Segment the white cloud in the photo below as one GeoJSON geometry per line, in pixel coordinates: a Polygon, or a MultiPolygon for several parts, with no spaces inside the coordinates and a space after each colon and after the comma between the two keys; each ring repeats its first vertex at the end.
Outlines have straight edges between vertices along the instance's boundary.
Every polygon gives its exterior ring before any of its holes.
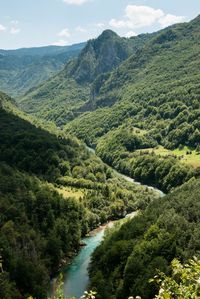
{"type": "Polygon", "coordinates": [[[183,16],[178,16],[170,14],[168,14],[166,15],[159,20],[160,25],[164,28],[165,27],[172,25],[176,23],[180,23],[180,22],[184,21],[185,17],[183,16]]]}
{"type": "Polygon", "coordinates": [[[152,25],[154,23],[164,15],[164,12],[160,9],[156,9],[146,6],[128,5],[125,10],[126,16],[127,20],[128,19],[127,23],[130,28],[138,28],[152,25]]]}
{"type": "Polygon", "coordinates": [[[142,28],[154,25],[154,24],[158,24],[162,26],[163,27],[182,21],[184,17],[180,16],[177,16],[169,14],[165,14],[163,10],[159,9],[155,9],[151,7],[147,6],[132,5],[128,5],[125,9],[125,13],[123,18],[118,20],[116,19],[111,19],[109,23],[110,26],[114,28],[121,29],[126,29],[133,30],[137,28],[142,28]]]}
{"type": "Polygon", "coordinates": [[[2,32],[6,30],[6,27],[1,24],[0,25],[0,32],[2,32]]]}
{"type": "Polygon", "coordinates": [[[109,25],[113,27],[118,29],[121,28],[129,28],[129,26],[128,26],[126,21],[121,20],[111,19],[109,23],[109,25]]]}
{"type": "Polygon", "coordinates": [[[16,34],[20,33],[21,29],[16,27],[11,27],[10,32],[12,34],[16,34]]]}
{"type": "Polygon", "coordinates": [[[15,26],[17,26],[19,23],[20,22],[16,20],[12,20],[10,23],[15,26]]]}
{"type": "Polygon", "coordinates": [[[9,23],[11,23],[10,34],[18,34],[22,31],[21,30],[19,27],[19,22],[17,20],[13,20],[9,23]]]}
{"type": "Polygon", "coordinates": [[[87,29],[84,28],[80,26],[78,26],[74,29],[78,32],[84,33],[87,32],[87,29]]]}
{"type": "Polygon", "coordinates": [[[126,33],[125,36],[125,37],[129,38],[134,36],[138,36],[137,35],[135,32],[131,31],[130,31],[126,33]]]}
{"type": "Polygon", "coordinates": [[[94,25],[98,28],[102,28],[105,27],[105,24],[101,22],[97,23],[94,25]]]}
{"type": "Polygon", "coordinates": [[[59,46],[64,46],[68,45],[68,41],[63,39],[61,39],[53,43],[52,44],[52,45],[59,46]]]}
{"type": "Polygon", "coordinates": [[[58,36],[63,37],[70,37],[71,34],[70,33],[68,28],[65,28],[59,32],[58,35],[58,36]]]}
{"type": "Polygon", "coordinates": [[[113,27],[118,28],[127,28],[131,29],[144,27],[152,25],[162,17],[164,16],[164,14],[162,10],[158,9],[156,9],[146,6],[128,5],[125,10],[125,16],[123,20],[120,20],[112,19],[109,24],[113,27]]]}
{"type": "Polygon", "coordinates": [[[84,3],[91,1],[89,0],[62,0],[67,4],[75,5],[79,5],[86,4],[84,3]]]}

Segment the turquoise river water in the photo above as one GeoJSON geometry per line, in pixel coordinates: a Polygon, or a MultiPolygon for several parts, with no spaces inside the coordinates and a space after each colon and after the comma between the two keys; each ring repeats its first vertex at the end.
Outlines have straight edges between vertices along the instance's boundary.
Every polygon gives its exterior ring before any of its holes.
{"type": "Polygon", "coordinates": [[[64,293],[67,298],[71,298],[71,296],[75,296],[76,298],[80,298],[83,294],[86,289],[89,282],[88,272],[88,268],[90,261],[91,255],[97,246],[99,245],[103,238],[105,227],[102,227],[93,235],[82,240],[86,245],[87,246],[82,247],[78,255],[74,258],[72,262],[67,268],[64,272],[64,293]]]}
{"type": "MultiPolygon", "coordinates": [[[[82,296],[85,290],[87,290],[88,282],[89,284],[88,268],[92,254],[96,248],[101,242],[103,238],[106,226],[101,226],[103,227],[98,228],[95,232],[91,234],[91,236],[83,239],[82,242],[87,245],[82,247],[77,256],[74,257],[71,264],[63,271],[64,277],[64,285],[63,287],[65,296],[69,299],[74,296],[78,299],[82,296]]],[[[115,174],[121,176],[126,180],[132,183],[141,184],[136,182],[131,178],[121,174],[114,170],[115,174]]],[[[148,186],[145,187],[151,189],[158,192],[161,197],[165,196],[163,192],[155,188],[148,186]]],[[[131,218],[135,215],[133,213],[127,216],[131,218]]],[[[95,153],[94,149],[88,148],[91,152],[95,153]]]]}

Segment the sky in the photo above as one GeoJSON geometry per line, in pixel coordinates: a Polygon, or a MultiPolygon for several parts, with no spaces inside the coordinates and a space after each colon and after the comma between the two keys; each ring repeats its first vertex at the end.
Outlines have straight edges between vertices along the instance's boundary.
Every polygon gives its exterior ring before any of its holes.
{"type": "Polygon", "coordinates": [[[81,42],[98,36],[104,29],[111,29],[116,32],[121,36],[129,37],[142,33],[153,32],[173,24],[188,21],[196,17],[200,12],[200,0],[109,0],[0,0],[0,49],[13,49],[25,47],[34,47],[50,45],[68,45],[81,42]]]}

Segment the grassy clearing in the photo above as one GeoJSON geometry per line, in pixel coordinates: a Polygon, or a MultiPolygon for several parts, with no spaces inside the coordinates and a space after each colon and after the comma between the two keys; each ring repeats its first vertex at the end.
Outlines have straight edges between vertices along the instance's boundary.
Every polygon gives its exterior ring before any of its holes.
{"type": "Polygon", "coordinates": [[[147,133],[147,130],[142,129],[135,127],[133,127],[133,133],[137,134],[141,136],[142,136],[147,133]]]}
{"type": "Polygon", "coordinates": [[[200,155],[197,151],[188,149],[189,148],[185,147],[182,149],[169,150],[161,146],[157,147],[159,148],[152,148],[141,150],[138,151],[142,151],[150,153],[155,153],[156,155],[167,156],[171,156],[169,155],[175,156],[180,159],[181,162],[191,165],[195,167],[199,167],[200,165],[200,155]]]}
{"type": "Polygon", "coordinates": [[[73,197],[78,200],[84,196],[85,192],[86,191],[82,189],[78,189],[71,187],[63,187],[59,188],[56,188],[56,190],[57,190],[59,194],[63,195],[64,199],[65,198],[73,197]]]}

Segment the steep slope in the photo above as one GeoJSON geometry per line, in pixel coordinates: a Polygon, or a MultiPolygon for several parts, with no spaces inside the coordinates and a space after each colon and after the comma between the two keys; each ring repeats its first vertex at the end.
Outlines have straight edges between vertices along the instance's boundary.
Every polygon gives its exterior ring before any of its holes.
{"type": "Polygon", "coordinates": [[[194,256],[200,259],[200,232],[199,227],[200,211],[199,207],[200,201],[200,195],[198,191],[200,187],[200,180],[193,179],[164,198],[157,200],[150,204],[144,212],[139,214],[133,219],[106,237],[102,244],[98,247],[93,255],[92,262],[90,269],[91,284],[91,288],[97,291],[97,299],[116,299],[127,298],[130,296],[140,296],[145,299],[152,299],[158,291],[156,285],[149,283],[149,279],[158,274],[158,270],[162,271],[168,274],[171,272],[170,265],[171,261],[176,257],[182,262],[186,262],[194,256]]]}
{"type": "Polygon", "coordinates": [[[191,164],[197,167],[200,166],[199,146],[200,142],[200,100],[199,96],[200,84],[199,68],[200,64],[200,45],[199,41],[200,33],[200,16],[190,22],[172,26],[161,31],[145,44],[143,48],[130,57],[108,76],[106,80],[99,85],[92,112],[82,115],[65,127],[91,146],[97,146],[97,152],[104,160],[135,177],[144,177],[141,172],[136,175],[134,169],[129,166],[139,160],[144,160],[155,153],[155,165],[159,165],[159,159],[163,154],[163,146],[170,150],[168,156],[175,155],[174,149],[179,148],[180,155],[177,159],[187,160],[187,153],[191,164]],[[137,142],[137,131],[152,142],[137,142]],[[121,140],[118,144],[115,137],[120,135],[121,140]],[[124,135],[123,130],[129,133],[124,135]],[[135,152],[141,149],[148,150],[135,152]]]}
{"type": "MultiPolygon", "coordinates": [[[[199,53],[199,34],[200,20],[198,18],[187,24],[177,25],[167,29],[154,38],[139,51],[127,60],[115,71],[111,73],[109,77],[99,88],[99,96],[96,100],[96,108],[104,106],[104,99],[113,96],[115,105],[110,108],[100,109],[80,118],[81,123],[80,136],[84,129],[84,120],[96,119],[98,120],[92,123],[94,128],[89,130],[94,136],[91,137],[91,143],[95,141],[95,135],[99,136],[104,134],[113,127],[123,123],[126,118],[138,125],[142,126],[141,119],[143,122],[143,127],[149,129],[149,124],[154,125],[155,119],[160,127],[163,121],[168,125],[173,126],[170,120],[174,120],[180,113],[185,114],[190,107],[198,110],[199,106],[199,72],[198,72],[200,60],[199,53]],[[96,128],[101,128],[101,132],[95,131],[96,128]],[[108,122],[110,122],[110,127],[106,127],[108,122]],[[119,119],[117,124],[117,118],[119,119]]],[[[187,121],[188,115],[182,118],[182,123],[187,121]]],[[[198,120],[198,114],[196,110],[197,115],[189,118],[198,120]]],[[[74,121],[74,127],[78,126],[79,121],[74,121]]]]}
{"type": "Polygon", "coordinates": [[[72,186],[78,189],[86,189],[82,194],[89,205],[92,212],[94,212],[96,220],[102,221],[111,217],[118,217],[125,211],[131,208],[132,204],[139,200],[139,196],[143,197],[142,193],[148,194],[148,191],[145,188],[125,183],[112,173],[111,169],[104,164],[101,160],[87,150],[84,144],[71,135],[67,135],[58,130],[53,132],[44,130],[39,122],[38,127],[30,123],[27,119],[23,119],[9,111],[7,111],[3,108],[0,108],[0,118],[1,122],[0,135],[0,161],[5,162],[12,167],[15,167],[21,171],[25,171],[30,174],[35,175],[51,183],[68,187],[72,186]],[[99,195],[99,203],[93,206],[89,204],[90,199],[99,195]],[[111,207],[114,202],[121,205],[119,212],[114,213],[111,207]],[[115,194],[114,188],[117,186],[122,189],[122,194],[115,194]],[[130,197],[130,201],[126,203],[126,190],[130,197]],[[129,191],[135,193],[136,197],[130,196],[129,191]],[[101,200],[106,204],[102,206],[101,200]],[[121,202],[117,200],[122,199],[124,200],[121,202]],[[112,191],[114,193],[111,197],[112,191]]]}
{"type": "Polygon", "coordinates": [[[0,209],[1,213],[0,230],[0,237],[1,259],[3,272],[0,273],[0,292],[1,298],[14,299],[28,298],[30,296],[37,298],[46,299],[50,276],[57,268],[62,259],[70,255],[71,252],[78,249],[84,221],[86,215],[83,206],[72,198],[65,199],[51,186],[35,177],[19,171],[9,166],[5,163],[0,162],[0,209]]]}
{"type": "MultiPolygon", "coordinates": [[[[80,54],[77,59],[71,61],[66,65],[64,70],[52,79],[38,87],[30,91],[18,101],[22,109],[29,113],[35,114],[41,118],[50,119],[56,122],[59,126],[62,125],[76,117],[81,113],[93,109],[93,101],[89,101],[95,97],[97,87],[93,88],[94,81],[101,82],[107,78],[107,73],[115,68],[128,57],[142,47],[145,41],[149,39],[151,35],[143,35],[129,39],[122,38],[110,30],[105,30],[96,40],[90,40],[80,54]]],[[[98,82],[94,84],[97,86],[98,82]]]]}
{"type": "MultiPolygon", "coordinates": [[[[128,58],[132,52],[132,47],[131,40],[119,37],[116,33],[110,30],[106,30],[96,39],[88,41],[87,45],[82,51],[79,56],[72,64],[69,74],[74,77],[76,81],[80,83],[93,82],[96,77],[104,73],[108,72],[120,65],[121,62],[128,58]]],[[[67,67],[65,71],[68,71],[67,67]]]]}
{"type": "Polygon", "coordinates": [[[85,45],[84,43],[74,45],[62,47],[52,46],[43,47],[12,50],[0,50],[0,90],[5,92],[12,96],[16,97],[20,96],[30,89],[40,84],[62,69],[68,60],[72,58],[77,56],[85,45]]]}
{"type": "Polygon", "coordinates": [[[67,135],[60,131],[48,127],[48,131],[44,129],[42,124],[29,118],[19,111],[12,99],[0,92],[0,210],[1,214],[0,221],[0,237],[1,259],[3,270],[0,274],[0,298],[18,299],[31,297],[45,299],[50,277],[65,260],[69,260],[72,255],[79,247],[80,239],[90,230],[111,219],[117,219],[125,216],[127,212],[132,211],[140,207],[144,207],[159,195],[144,187],[131,184],[116,176],[113,171],[98,158],[87,150],[84,144],[71,135],[67,135]]]}

